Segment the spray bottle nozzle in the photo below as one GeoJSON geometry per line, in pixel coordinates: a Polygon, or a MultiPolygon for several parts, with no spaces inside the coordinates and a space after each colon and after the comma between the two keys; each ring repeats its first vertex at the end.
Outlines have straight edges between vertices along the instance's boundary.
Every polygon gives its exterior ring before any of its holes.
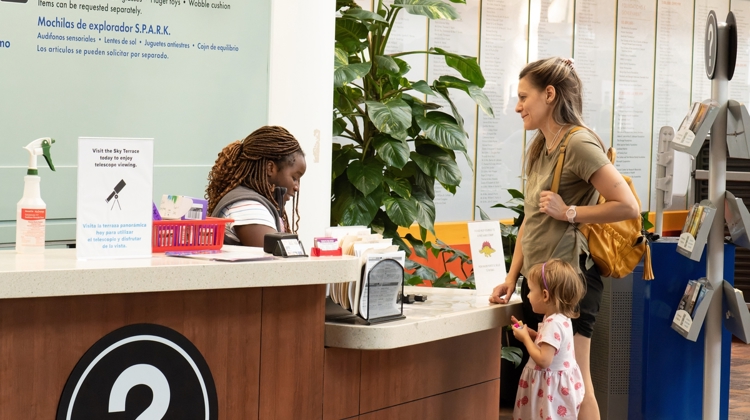
{"type": "Polygon", "coordinates": [[[29,164],[27,172],[27,175],[38,175],[36,156],[43,155],[51,170],[55,171],[50,152],[51,145],[56,141],[48,137],[45,138],[40,138],[33,141],[23,148],[29,152],[29,164]]]}
{"type": "Polygon", "coordinates": [[[51,159],[50,151],[51,145],[51,144],[55,143],[55,139],[50,139],[49,141],[45,139],[45,140],[42,141],[42,145],[43,155],[48,164],[48,165],[52,171],[55,171],[54,165],[51,159]]]}

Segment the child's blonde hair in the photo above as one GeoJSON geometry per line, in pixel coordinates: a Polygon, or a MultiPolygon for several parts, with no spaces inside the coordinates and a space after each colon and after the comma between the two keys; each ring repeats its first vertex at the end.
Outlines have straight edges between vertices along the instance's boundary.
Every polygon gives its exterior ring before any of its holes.
{"type": "Polygon", "coordinates": [[[547,290],[552,303],[555,307],[557,312],[562,314],[570,318],[577,318],[579,315],[579,308],[578,304],[585,294],[585,288],[584,281],[576,270],[568,263],[559,259],[553,259],[544,263],[534,265],[529,271],[527,277],[528,281],[534,282],[542,290],[547,290]]]}

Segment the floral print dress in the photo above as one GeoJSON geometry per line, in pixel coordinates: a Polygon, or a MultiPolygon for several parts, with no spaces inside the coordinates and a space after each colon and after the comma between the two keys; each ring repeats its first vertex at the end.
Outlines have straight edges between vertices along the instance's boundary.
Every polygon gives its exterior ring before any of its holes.
{"type": "Polygon", "coordinates": [[[540,323],[535,344],[547,343],[556,349],[554,358],[550,366],[545,369],[541,368],[530,357],[523,371],[519,383],[513,416],[513,420],[526,420],[539,419],[546,420],[577,419],[578,414],[584,394],[584,388],[582,375],[575,359],[575,352],[571,319],[561,314],[553,314],[540,323]]]}

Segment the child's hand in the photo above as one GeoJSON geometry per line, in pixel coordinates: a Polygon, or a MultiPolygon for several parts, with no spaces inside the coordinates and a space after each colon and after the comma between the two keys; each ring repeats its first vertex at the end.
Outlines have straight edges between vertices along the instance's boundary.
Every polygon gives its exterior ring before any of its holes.
{"type": "Polygon", "coordinates": [[[512,329],[515,338],[522,342],[524,342],[529,336],[528,328],[520,321],[512,317],[513,324],[512,329]]]}
{"type": "Polygon", "coordinates": [[[513,316],[511,316],[512,328],[514,335],[518,340],[523,342],[522,337],[527,336],[532,339],[532,342],[536,337],[536,331],[523,324],[524,323],[513,316]],[[517,334],[517,330],[522,330],[525,332],[521,335],[517,334]]]}

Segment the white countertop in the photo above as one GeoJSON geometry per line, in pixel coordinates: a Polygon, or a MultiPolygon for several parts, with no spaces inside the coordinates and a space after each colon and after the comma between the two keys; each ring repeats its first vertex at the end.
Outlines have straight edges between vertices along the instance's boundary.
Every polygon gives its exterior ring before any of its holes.
{"type": "Polygon", "coordinates": [[[77,261],[75,249],[47,249],[44,254],[17,254],[13,251],[0,251],[0,299],[39,297],[194,290],[307,285],[344,282],[358,279],[360,275],[359,259],[347,256],[339,257],[307,257],[247,262],[217,262],[183,258],[167,257],[163,254],[153,254],[153,258],[95,260],[77,261]]]}
{"type": "Polygon", "coordinates": [[[520,297],[514,294],[510,304],[501,305],[489,304],[487,296],[477,297],[474,290],[465,290],[408,286],[404,288],[404,294],[418,294],[427,295],[427,301],[402,305],[406,319],[367,326],[333,323],[327,321],[325,329],[325,346],[331,347],[370,350],[391,349],[419,344],[509,325],[511,314],[521,319],[521,308],[520,297]]]}

